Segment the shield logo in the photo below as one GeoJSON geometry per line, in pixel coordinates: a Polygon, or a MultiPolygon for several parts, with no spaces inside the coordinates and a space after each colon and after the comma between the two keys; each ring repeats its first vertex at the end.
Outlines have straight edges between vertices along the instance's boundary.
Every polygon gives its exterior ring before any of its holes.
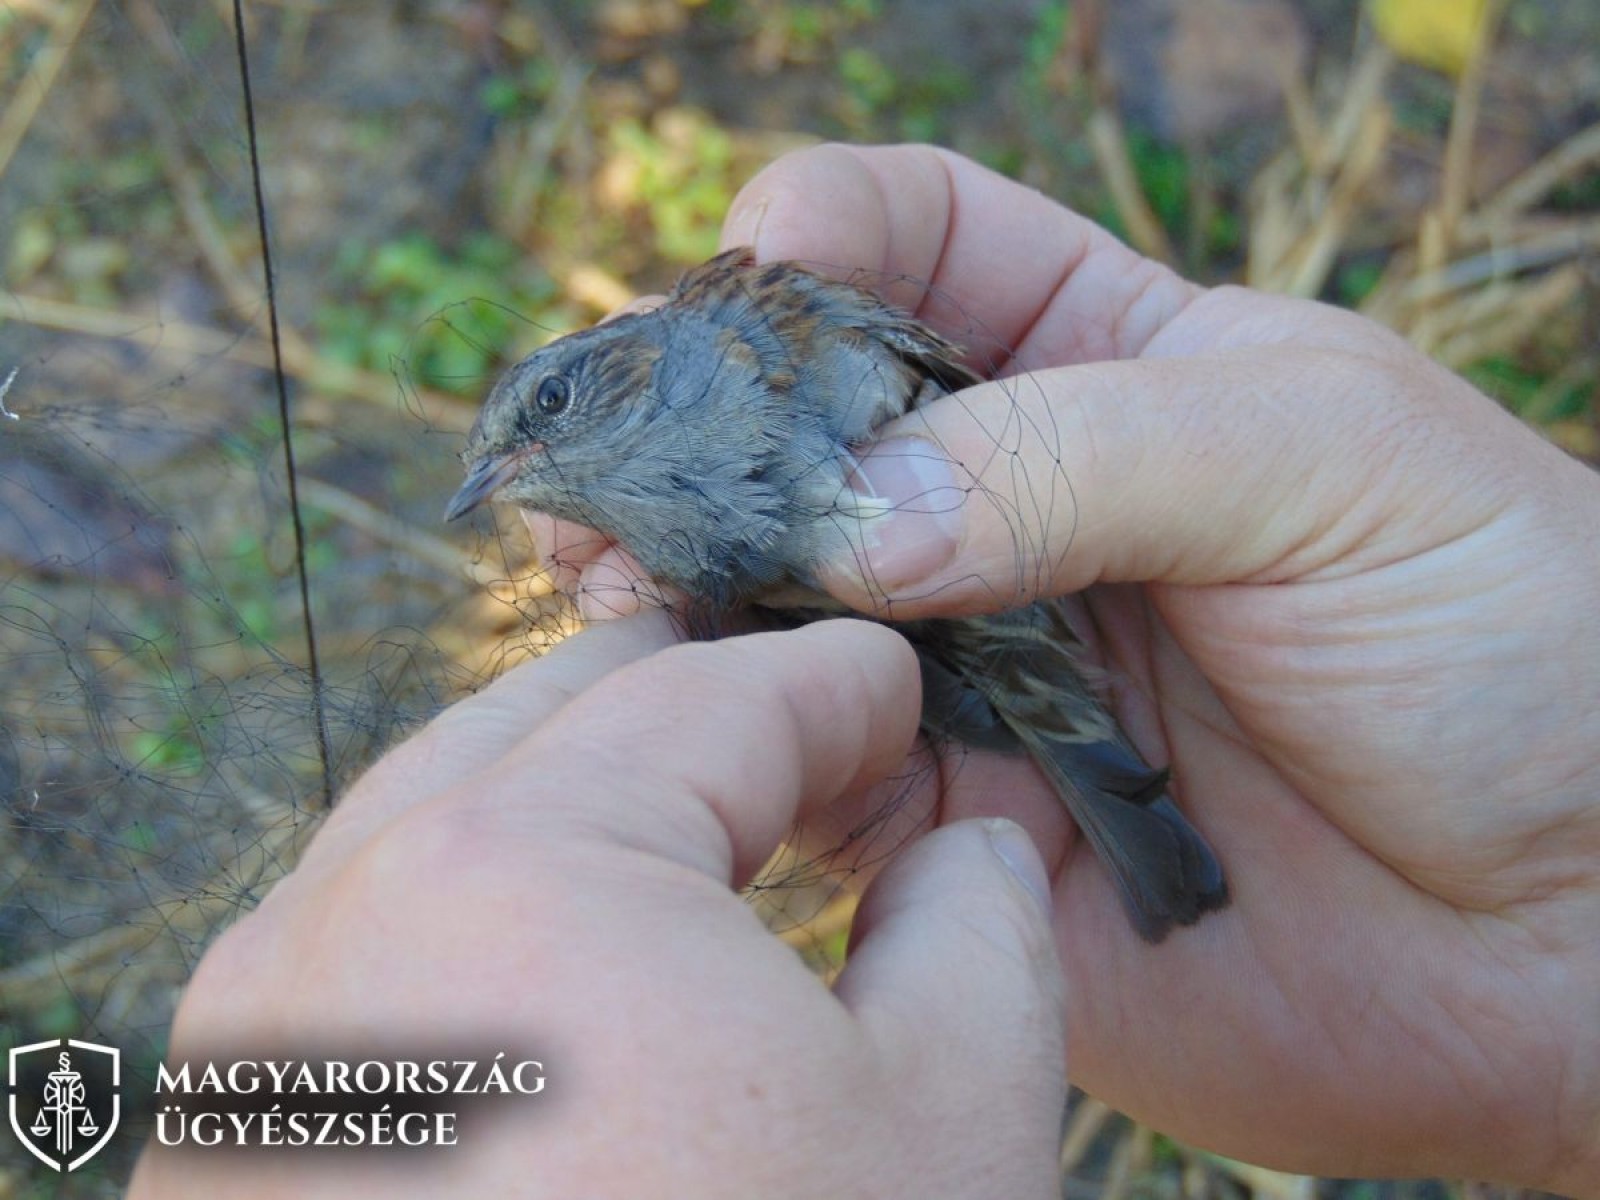
{"type": "Polygon", "coordinates": [[[120,1120],[120,1052],[117,1048],[74,1039],[56,1039],[10,1049],[9,1062],[9,1116],[11,1128],[21,1143],[38,1159],[57,1171],[71,1172],[94,1156],[108,1143],[120,1120]]]}

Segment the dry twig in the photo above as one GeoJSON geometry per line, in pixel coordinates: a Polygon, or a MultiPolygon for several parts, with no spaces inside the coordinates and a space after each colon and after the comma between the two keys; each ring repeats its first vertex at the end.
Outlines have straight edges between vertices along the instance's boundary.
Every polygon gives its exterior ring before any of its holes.
{"type": "Polygon", "coordinates": [[[0,120],[0,176],[4,173],[36,117],[45,97],[58,77],[95,6],[95,0],[76,0],[70,6],[60,10],[56,27],[17,85],[10,102],[0,120]]]}
{"type": "Polygon", "coordinates": [[[1141,189],[1127,146],[1126,134],[1120,118],[1108,104],[1099,104],[1090,116],[1087,130],[1089,141],[1102,177],[1118,214],[1126,227],[1132,245],[1143,254],[1169,264],[1176,262],[1174,250],[1165,230],[1141,189]]]}

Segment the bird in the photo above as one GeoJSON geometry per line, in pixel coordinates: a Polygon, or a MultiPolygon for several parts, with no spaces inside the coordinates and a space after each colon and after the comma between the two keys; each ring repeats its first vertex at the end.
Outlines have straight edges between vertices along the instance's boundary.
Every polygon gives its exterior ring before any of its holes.
{"type": "MultiPolygon", "coordinates": [[[[849,486],[861,451],[886,422],[979,382],[955,344],[865,287],[786,261],[758,263],[749,247],[730,249],[687,271],[664,303],[558,338],[510,368],[490,391],[466,439],[464,481],[447,506],[446,520],[456,520],[495,498],[595,529],[627,549],[652,578],[677,588],[707,615],[747,610],[788,626],[842,614],[818,582],[821,566],[849,552],[848,525],[871,516],[872,503],[849,486]]],[[[929,735],[1004,754],[1029,756],[1086,836],[1114,884],[1133,929],[1150,944],[1230,902],[1218,857],[1169,795],[1170,772],[1144,763],[1101,699],[1077,637],[1058,599],[1044,599],[996,614],[894,620],[890,614],[871,614],[905,635],[917,654],[923,685],[922,727],[929,735]]]]}

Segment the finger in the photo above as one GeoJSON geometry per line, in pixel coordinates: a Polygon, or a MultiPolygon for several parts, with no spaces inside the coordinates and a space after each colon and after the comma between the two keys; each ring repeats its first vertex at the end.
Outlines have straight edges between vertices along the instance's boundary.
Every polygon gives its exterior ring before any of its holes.
{"type": "Polygon", "coordinates": [[[643,609],[681,610],[686,596],[678,589],[652,579],[632,555],[608,537],[592,529],[540,513],[522,513],[534,541],[536,559],[557,590],[577,596],[580,616],[587,622],[600,622],[632,615],[643,609]]]}
{"type": "MultiPolygon", "coordinates": [[[[830,565],[824,582],[840,599],[871,612],[892,601],[896,616],[1000,610],[1046,595],[1065,595],[1097,582],[1272,583],[1392,561],[1475,530],[1509,498],[1490,477],[1468,490],[1450,477],[1464,461],[1488,461],[1488,446],[1530,437],[1462,381],[1412,355],[1385,361],[1376,337],[1365,356],[1308,347],[1257,346],[1199,360],[1154,359],[1063,368],[976,388],[938,401],[884,428],[884,441],[863,458],[861,470],[883,513],[846,528],[852,549],[830,565]]],[[[1309,305],[1324,323],[1338,320],[1332,311],[1309,305]]]]}
{"type": "Polygon", "coordinates": [[[473,784],[490,821],[575,823],[585,830],[692,865],[725,882],[744,882],[768,858],[803,806],[824,803],[843,793],[865,789],[903,762],[920,718],[920,683],[915,657],[900,636],[871,622],[824,621],[793,631],[679,646],[612,674],[578,698],[473,784]]]}
{"type": "Polygon", "coordinates": [[[1035,765],[1023,755],[975,750],[944,738],[934,744],[920,737],[905,762],[888,778],[868,790],[844,793],[834,803],[809,808],[801,824],[787,835],[785,859],[773,865],[773,882],[780,887],[795,864],[803,874],[822,861],[853,892],[862,893],[899,849],[910,845],[934,827],[975,819],[1003,818],[1024,828],[1054,874],[1065,865],[1080,835],[1057,795],[1045,785],[1035,765]]]}
{"type": "Polygon", "coordinates": [[[925,146],[856,147],[828,145],[787,154],[756,175],[735,198],[721,236],[724,247],[750,243],[761,260],[791,259],[833,266],[842,276],[859,269],[886,273],[885,295],[964,343],[975,368],[997,375],[1014,356],[1024,367],[1136,357],[1158,330],[1200,293],[1198,288],[1126,247],[1098,226],[1040,194],[953,153],[925,146]]]}
{"type": "Polygon", "coordinates": [[[538,659],[512,669],[482,691],[447,708],[421,732],[389,753],[351,788],[307,852],[305,864],[328,864],[365,839],[377,825],[489,768],[571,700],[614,671],[677,642],[675,627],[666,613],[653,612],[567,637],[538,659]]]}
{"type": "Polygon", "coordinates": [[[1007,1111],[986,1114],[986,1123],[1008,1144],[987,1147],[987,1157],[1017,1174],[989,1190],[994,1195],[1044,1195],[1054,1186],[1055,1150],[1065,1098],[1065,985],[1051,930],[1049,888],[1038,854],[1021,828],[1004,820],[955,824],[930,834],[889,864],[867,893],[857,917],[850,957],[834,991],[864,1026],[895,1077],[904,1081],[935,1112],[945,1106],[952,1133],[971,1117],[971,1096],[983,1096],[1007,1111]]]}
{"type": "Polygon", "coordinates": [[[614,543],[607,537],[590,528],[543,513],[521,510],[521,515],[532,539],[535,558],[541,569],[548,573],[555,587],[562,592],[570,593],[576,590],[585,569],[613,548],[614,543]]]}
{"type": "Polygon", "coordinates": [[[584,568],[576,589],[580,615],[587,622],[601,622],[632,615],[645,609],[664,609],[670,611],[682,611],[686,598],[681,590],[653,579],[630,553],[618,545],[611,545],[584,568]]]}

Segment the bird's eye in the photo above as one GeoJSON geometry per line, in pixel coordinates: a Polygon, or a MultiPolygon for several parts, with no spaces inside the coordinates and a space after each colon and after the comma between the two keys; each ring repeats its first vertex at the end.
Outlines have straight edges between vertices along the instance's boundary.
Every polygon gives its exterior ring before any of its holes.
{"type": "Polygon", "coordinates": [[[535,403],[538,409],[546,415],[553,416],[563,411],[568,405],[570,398],[570,390],[565,380],[558,376],[547,376],[540,382],[535,395],[535,403]]]}

